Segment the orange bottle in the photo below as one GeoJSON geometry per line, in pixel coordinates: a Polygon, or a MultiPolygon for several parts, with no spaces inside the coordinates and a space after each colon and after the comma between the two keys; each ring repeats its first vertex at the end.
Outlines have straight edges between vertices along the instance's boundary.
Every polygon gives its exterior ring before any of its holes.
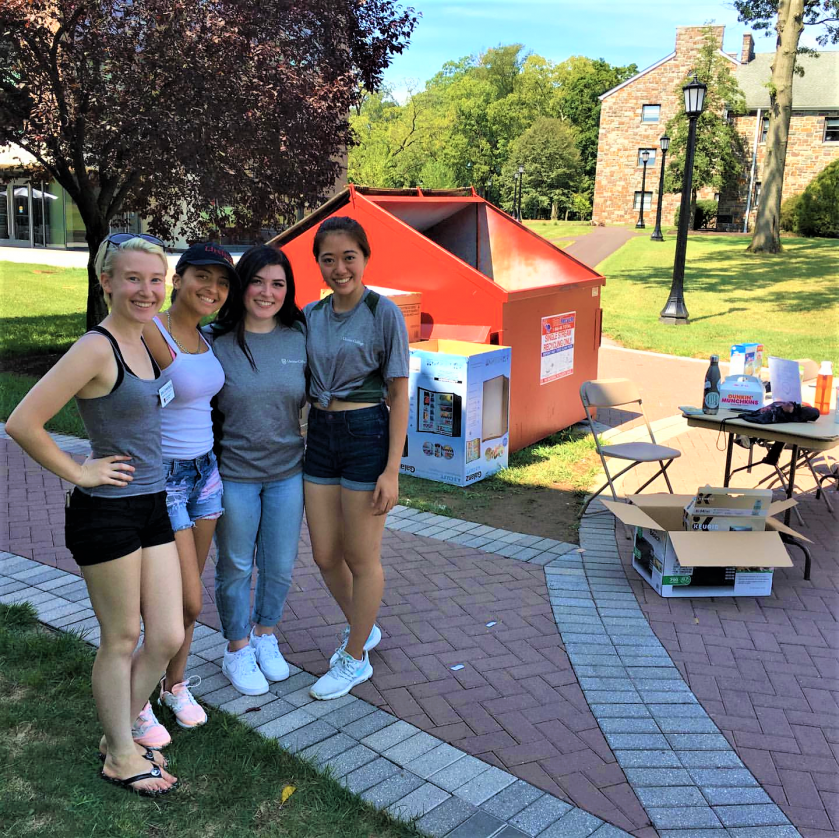
{"type": "Polygon", "coordinates": [[[817,375],[814,405],[819,411],[821,415],[829,414],[832,384],[833,380],[832,365],[830,361],[823,361],[817,375]]]}

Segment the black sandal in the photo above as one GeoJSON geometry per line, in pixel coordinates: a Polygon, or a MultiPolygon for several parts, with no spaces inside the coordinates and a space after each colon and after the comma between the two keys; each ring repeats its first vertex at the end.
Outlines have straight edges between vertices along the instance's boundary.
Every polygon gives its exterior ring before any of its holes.
{"type": "MultiPolygon", "coordinates": [[[[147,747],[145,749],[145,753],[141,755],[143,758],[164,769],[168,769],[169,765],[168,760],[161,754],[164,763],[160,764],[155,761],[155,750],[147,747]]],[[[106,760],[106,755],[99,751],[98,752],[98,757],[103,764],[106,760]]]]}
{"type": "Polygon", "coordinates": [[[155,764],[151,768],[149,772],[137,775],[124,779],[107,776],[104,771],[100,772],[100,777],[107,782],[132,792],[140,796],[155,797],[159,797],[167,794],[178,787],[178,782],[173,783],[170,787],[166,789],[154,790],[134,787],[133,784],[147,779],[157,779],[162,777],[162,773],[159,767],[155,764]]]}

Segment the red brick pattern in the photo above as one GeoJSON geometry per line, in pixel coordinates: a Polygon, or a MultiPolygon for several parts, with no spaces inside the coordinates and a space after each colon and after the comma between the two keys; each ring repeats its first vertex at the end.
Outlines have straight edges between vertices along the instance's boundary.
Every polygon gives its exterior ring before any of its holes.
{"type": "MultiPolygon", "coordinates": [[[[647,816],[615,760],[579,688],[553,619],[542,568],[435,540],[386,530],[382,554],[388,583],[379,621],[385,638],[371,656],[375,677],[354,691],[356,695],[458,747],[643,838],[653,835],[647,816]]],[[[0,439],[0,460],[8,473],[8,528],[0,531],[0,548],[74,572],[78,570],[63,545],[63,487],[61,481],[36,465],[11,442],[0,439]]],[[[342,615],[323,585],[304,529],[294,580],[279,631],[280,646],[291,662],[317,675],[325,671],[343,625],[342,615]]],[[[214,597],[212,555],[204,574],[205,600],[201,622],[220,628],[214,597]]]]}
{"type": "MultiPolygon", "coordinates": [[[[662,599],[631,570],[630,544],[619,527],[617,540],[632,587],[651,625],[702,705],[759,781],[805,838],[825,838],[839,834],[839,559],[836,547],[839,526],[822,501],[815,499],[808,476],[800,472],[796,482],[805,494],[798,499],[805,526],[790,524],[812,540],[813,564],[811,582],[804,581],[802,553],[791,548],[794,568],[776,570],[772,596],[751,598],[662,599]]],[[[600,374],[605,377],[629,374],[639,384],[653,418],[672,414],[677,404],[697,404],[689,395],[701,387],[705,366],[685,359],[649,356],[608,348],[601,350],[600,374]]],[[[666,442],[684,453],[669,470],[676,492],[692,493],[707,482],[721,486],[725,454],[717,449],[717,435],[709,430],[692,429],[666,442]]],[[[769,472],[766,465],[735,476],[735,486],[750,487],[769,472]]],[[[640,467],[623,486],[630,493],[646,479],[647,467],[640,467]]],[[[735,466],[746,464],[745,450],[735,448],[735,466]]],[[[834,507],[839,509],[839,497],[833,488],[834,507]]]]}

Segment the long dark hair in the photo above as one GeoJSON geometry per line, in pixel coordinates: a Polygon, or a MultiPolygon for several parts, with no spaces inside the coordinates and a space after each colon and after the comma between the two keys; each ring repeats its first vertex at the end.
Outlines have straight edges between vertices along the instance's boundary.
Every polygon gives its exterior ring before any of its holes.
{"type": "Polygon", "coordinates": [[[290,261],[281,249],[265,245],[256,245],[243,253],[235,268],[240,282],[236,293],[230,293],[212,326],[214,332],[217,336],[235,331],[237,342],[254,370],[256,365],[248,346],[245,335],[245,319],[244,294],[258,272],[267,266],[278,265],[283,268],[286,276],[286,295],[282,307],[275,317],[278,322],[287,327],[293,326],[295,322],[305,322],[303,314],[297,305],[294,276],[290,261]]]}

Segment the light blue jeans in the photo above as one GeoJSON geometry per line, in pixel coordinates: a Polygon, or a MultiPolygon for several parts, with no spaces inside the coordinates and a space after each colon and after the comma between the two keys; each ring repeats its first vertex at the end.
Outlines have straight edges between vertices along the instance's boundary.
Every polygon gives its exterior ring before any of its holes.
{"type": "Polygon", "coordinates": [[[286,479],[262,483],[253,483],[224,480],[225,513],[219,520],[216,532],[218,551],[215,581],[216,602],[225,638],[230,642],[247,638],[252,624],[273,626],[280,620],[290,586],[293,568],[297,557],[303,510],[303,492],[302,473],[286,479]],[[254,554],[258,573],[252,611],[250,599],[254,554]]]}

